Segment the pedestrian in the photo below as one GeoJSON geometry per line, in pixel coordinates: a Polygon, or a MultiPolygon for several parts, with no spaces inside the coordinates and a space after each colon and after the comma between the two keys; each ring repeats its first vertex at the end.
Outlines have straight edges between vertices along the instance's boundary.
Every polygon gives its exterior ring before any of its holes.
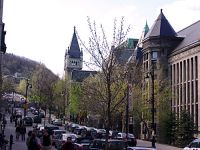
{"type": "Polygon", "coordinates": [[[41,150],[41,146],[38,138],[36,138],[36,134],[33,132],[32,132],[28,145],[28,150],[41,150]]]}
{"type": "Polygon", "coordinates": [[[17,125],[16,130],[16,140],[19,140],[20,132],[20,127],[21,126],[17,125]]]}
{"type": "Polygon", "coordinates": [[[17,118],[16,116],[14,120],[15,122],[15,127],[17,127],[17,118]]]}
{"type": "Polygon", "coordinates": [[[9,150],[12,150],[13,139],[13,135],[11,133],[10,137],[9,150]]]}
{"type": "Polygon", "coordinates": [[[74,144],[72,142],[72,138],[71,137],[67,137],[67,141],[65,142],[61,148],[61,150],[74,150],[74,144]]]}
{"type": "Polygon", "coordinates": [[[22,141],[25,141],[26,128],[23,124],[20,128],[20,132],[22,141]]]}
{"type": "Polygon", "coordinates": [[[26,142],[27,150],[29,150],[28,147],[30,142],[31,134],[32,136],[32,131],[29,131],[28,134],[28,138],[27,136],[26,142]]]}
{"type": "Polygon", "coordinates": [[[52,143],[51,137],[47,131],[48,130],[44,130],[44,132],[42,140],[42,149],[45,150],[50,150],[51,148],[51,141],[52,143]]]}

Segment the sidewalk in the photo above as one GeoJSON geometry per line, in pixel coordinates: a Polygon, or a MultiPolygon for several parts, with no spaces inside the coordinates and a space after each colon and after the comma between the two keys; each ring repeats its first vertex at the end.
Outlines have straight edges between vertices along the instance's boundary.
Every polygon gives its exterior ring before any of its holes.
{"type": "MultiPolygon", "coordinates": [[[[181,150],[184,148],[179,148],[168,145],[156,143],[156,149],[159,150],[181,150]]],[[[142,146],[151,147],[151,142],[150,141],[146,141],[137,139],[137,146],[142,146]]]]}

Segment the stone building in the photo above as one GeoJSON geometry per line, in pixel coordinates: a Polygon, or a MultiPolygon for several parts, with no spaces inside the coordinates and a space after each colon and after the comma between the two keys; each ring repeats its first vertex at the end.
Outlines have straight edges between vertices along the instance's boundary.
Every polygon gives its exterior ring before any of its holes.
{"type": "MultiPolygon", "coordinates": [[[[142,50],[143,54],[143,70],[145,74],[150,73],[153,65],[154,67],[154,76],[155,80],[166,80],[170,81],[170,85],[172,90],[172,94],[173,94],[171,102],[172,111],[176,113],[179,117],[181,110],[185,110],[189,111],[194,120],[195,125],[199,130],[200,120],[200,101],[199,97],[200,92],[198,78],[199,80],[200,75],[198,67],[199,66],[200,48],[200,20],[194,23],[178,32],[176,32],[165,17],[161,8],[161,11],[158,17],[146,35],[143,41],[143,46],[142,50]]],[[[147,84],[151,84],[150,80],[149,80],[143,88],[147,88],[147,84]]],[[[151,97],[149,94],[145,99],[150,99],[151,97]]]]}

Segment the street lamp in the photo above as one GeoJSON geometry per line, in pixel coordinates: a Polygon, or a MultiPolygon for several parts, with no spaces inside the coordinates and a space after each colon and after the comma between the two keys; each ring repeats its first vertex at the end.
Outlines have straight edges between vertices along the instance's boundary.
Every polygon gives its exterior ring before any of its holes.
{"type": "Polygon", "coordinates": [[[155,144],[156,143],[155,136],[156,127],[155,122],[155,105],[154,90],[154,69],[156,61],[152,60],[152,62],[150,70],[147,75],[146,78],[149,78],[149,74],[150,75],[152,83],[151,86],[152,84],[151,89],[151,103],[152,109],[151,108],[152,117],[151,115],[152,119],[152,123],[151,125],[152,131],[152,147],[154,148],[156,147],[155,144]]]}

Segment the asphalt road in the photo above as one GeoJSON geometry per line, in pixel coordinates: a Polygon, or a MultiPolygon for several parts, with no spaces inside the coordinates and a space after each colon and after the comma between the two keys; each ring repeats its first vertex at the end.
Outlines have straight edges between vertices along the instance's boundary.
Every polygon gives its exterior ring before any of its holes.
{"type": "MultiPolygon", "coordinates": [[[[6,114],[7,126],[6,124],[5,133],[6,138],[5,136],[5,138],[9,140],[11,133],[13,136],[14,144],[12,146],[12,150],[27,150],[26,143],[26,142],[21,140],[21,136],[19,139],[19,140],[16,141],[15,127],[15,123],[14,122],[10,123],[10,115],[8,114],[6,114]]],[[[26,126],[26,131],[28,134],[28,131],[33,130],[33,127],[32,126],[28,126],[27,128],[26,126]]],[[[33,114],[29,113],[28,112],[28,116],[30,116],[33,114]]],[[[55,150],[54,146],[53,148],[52,146],[52,150],[55,150]]],[[[27,138],[27,133],[26,136],[25,138],[27,138]]]]}

